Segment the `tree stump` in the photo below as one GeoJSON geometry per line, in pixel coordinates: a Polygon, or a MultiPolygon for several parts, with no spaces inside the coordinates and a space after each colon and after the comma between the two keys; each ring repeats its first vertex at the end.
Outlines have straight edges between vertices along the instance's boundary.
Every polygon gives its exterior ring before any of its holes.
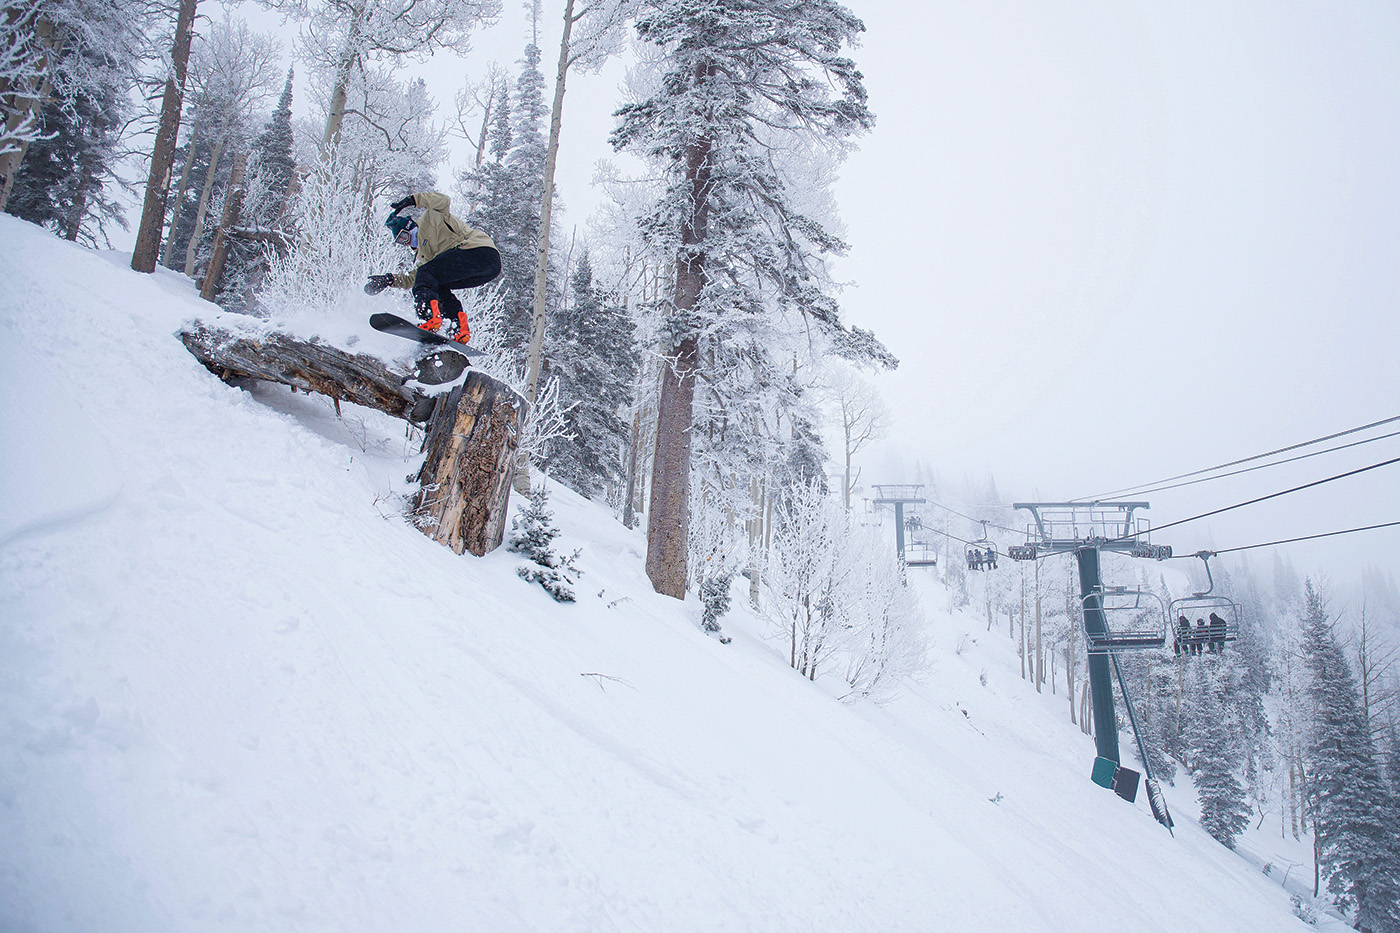
{"type": "Polygon", "coordinates": [[[414,422],[427,421],[426,458],[419,474],[420,489],[410,507],[412,521],[426,534],[460,554],[466,551],[480,557],[502,544],[516,447],[528,403],[505,383],[471,369],[462,383],[443,395],[430,396],[406,384],[415,374],[394,371],[380,359],[366,354],[353,355],[337,348],[277,333],[248,338],[201,322],[179,335],[188,349],[209,370],[227,382],[249,379],[271,381],[365,406],[414,422]]]}
{"type": "Polygon", "coordinates": [[[522,396],[490,377],[472,370],[464,382],[440,401],[424,445],[427,456],[419,474],[420,490],[413,503],[414,518],[424,533],[461,554],[464,550],[480,556],[499,546],[503,539],[515,450],[527,404],[522,396]]]}

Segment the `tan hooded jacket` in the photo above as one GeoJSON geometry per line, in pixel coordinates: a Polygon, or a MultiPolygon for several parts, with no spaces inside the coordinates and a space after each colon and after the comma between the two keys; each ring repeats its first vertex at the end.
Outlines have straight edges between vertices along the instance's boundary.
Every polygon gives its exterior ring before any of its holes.
{"type": "MultiPolygon", "coordinates": [[[[448,212],[451,201],[448,196],[434,191],[415,193],[414,200],[416,206],[425,209],[417,221],[418,244],[415,269],[450,249],[456,248],[471,249],[481,247],[494,247],[494,241],[485,233],[469,226],[448,212]]],[[[400,288],[412,288],[416,273],[399,273],[394,275],[394,286],[400,288]]]]}

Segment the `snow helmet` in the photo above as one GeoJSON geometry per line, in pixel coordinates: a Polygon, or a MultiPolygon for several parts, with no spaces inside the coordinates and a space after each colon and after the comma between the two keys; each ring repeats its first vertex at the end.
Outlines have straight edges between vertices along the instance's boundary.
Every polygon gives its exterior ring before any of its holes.
{"type": "Polygon", "coordinates": [[[410,233],[417,228],[415,221],[408,217],[400,216],[397,211],[389,215],[385,222],[385,226],[389,229],[396,242],[402,233],[410,233]]]}

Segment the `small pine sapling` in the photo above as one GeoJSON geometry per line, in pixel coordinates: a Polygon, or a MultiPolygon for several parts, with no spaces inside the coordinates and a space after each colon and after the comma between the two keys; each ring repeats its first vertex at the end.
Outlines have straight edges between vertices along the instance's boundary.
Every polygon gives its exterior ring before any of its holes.
{"type": "Polygon", "coordinates": [[[708,633],[717,635],[722,643],[729,643],[729,636],[723,635],[719,621],[731,608],[731,586],[734,575],[733,569],[722,566],[712,573],[708,573],[703,576],[700,588],[701,600],[704,608],[701,623],[702,630],[708,633]]]}
{"type": "Polygon", "coordinates": [[[513,521],[507,544],[508,550],[526,556],[534,564],[523,564],[517,568],[517,574],[528,582],[539,583],[557,602],[573,602],[577,599],[572,585],[581,572],[575,565],[579,550],[565,558],[555,554],[553,541],[560,531],[554,526],[552,512],[547,508],[548,494],[545,486],[541,484],[533,489],[530,502],[513,521]]]}

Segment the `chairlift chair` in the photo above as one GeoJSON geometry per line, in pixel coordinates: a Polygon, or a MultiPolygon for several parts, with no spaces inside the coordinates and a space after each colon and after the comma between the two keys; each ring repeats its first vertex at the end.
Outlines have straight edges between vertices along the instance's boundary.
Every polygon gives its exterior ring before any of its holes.
{"type": "Polygon", "coordinates": [[[1089,654],[1100,654],[1126,650],[1154,649],[1165,646],[1167,639],[1167,607],[1160,597],[1149,590],[1120,586],[1101,586],[1080,598],[1085,609],[1096,608],[1102,612],[1105,620],[1105,631],[1096,633],[1086,630],[1089,654]],[[1090,607],[1090,600],[1098,600],[1097,605],[1090,607]]]}
{"type": "Polygon", "coordinates": [[[913,541],[906,546],[905,553],[905,565],[909,567],[933,567],[937,565],[937,554],[933,546],[927,542],[913,541]]]}
{"type": "Polygon", "coordinates": [[[1207,590],[1171,601],[1168,607],[1168,616],[1171,621],[1176,653],[1200,654],[1203,650],[1213,652],[1221,651],[1225,643],[1237,640],[1239,627],[1239,609],[1237,604],[1228,597],[1213,593],[1214,586],[1208,560],[1215,552],[1201,551],[1195,554],[1205,565],[1208,583],[1207,590]]]}
{"type": "Polygon", "coordinates": [[[996,570],[998,554],[995,542],[990,539],[987,532],[987,520],[982,520],[982,534],[976,541],[968,543],[966,553],[968,569],[976,571],[996,570]]]}

